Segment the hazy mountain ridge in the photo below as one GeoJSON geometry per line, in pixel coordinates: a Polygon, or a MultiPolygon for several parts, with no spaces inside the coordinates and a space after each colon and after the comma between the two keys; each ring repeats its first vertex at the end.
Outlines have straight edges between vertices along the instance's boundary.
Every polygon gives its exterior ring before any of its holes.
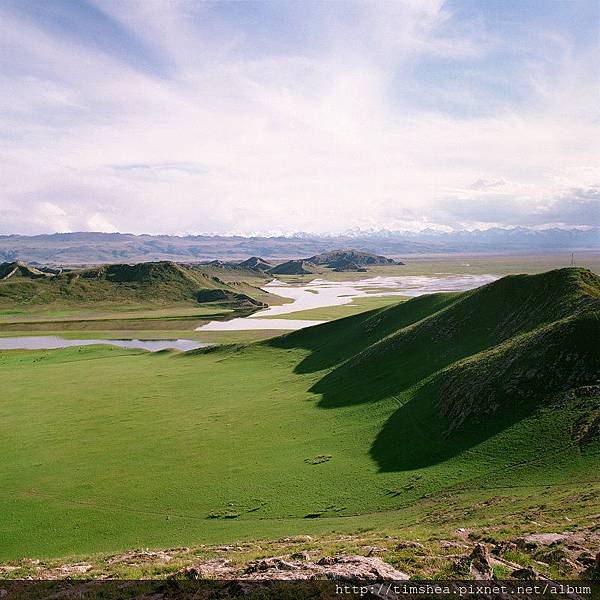
{"type": "Polygon", "coordinates": [[[427,230],[418,233],[381,231],[367,232],[354,232],[342,235],[327,235],[299,234],[292,236],[256,237],[199,235],[195,236],[141,235],[114,233],[82,232],[47,234],[33,236],[11,235],[0,236],[0,261],[13,261],[18,259],[33,262],[48,262],[62,264],[78,264],[128,261],[133,262],[168,260],[190,262],[220,258],[230,260],[243,259],[249,256],[261,256],[267,259],[300,258],[351,246],[355,250],[398,256],[414,254],[475,252],[543,252],[600,249],[600,227],[586,229],[558,229],[536,230],[524,228],[504,229],[500,228],[472,231],[443,232],[427,230]]]}

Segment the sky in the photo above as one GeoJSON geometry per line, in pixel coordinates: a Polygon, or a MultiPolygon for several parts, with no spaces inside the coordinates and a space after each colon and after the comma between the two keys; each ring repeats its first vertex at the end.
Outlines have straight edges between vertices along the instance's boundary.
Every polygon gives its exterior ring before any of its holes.
{"type": "Polygon", "coordinates": [[[297,232],[332,233],[360,230],[484,229],[491,227],[582,227],[600,224],[600,7],[598,0],[343,0],[209,1],[167,0],[3,0],[0,4],[0,234],[30,234],[75,231],[114,231],[157,234],[281,235],[297,232]]]}

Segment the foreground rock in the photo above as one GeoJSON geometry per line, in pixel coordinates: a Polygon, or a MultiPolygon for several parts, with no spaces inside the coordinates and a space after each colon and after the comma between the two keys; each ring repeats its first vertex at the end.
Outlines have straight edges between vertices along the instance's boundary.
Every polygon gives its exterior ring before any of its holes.
{"type": "Polygon", "coordinates": [[[320,539],[307,536],[291,536],[266,542],[239,542],[233,545],[176,547],[160,550],[138,549],[116,554],[60,561],[25,558],[0,565],[0,578],[47,580],[74,579],[107,579],[128,580],[142,577],[150,579],[211,580],[267,581],[272,580],[300,581],[304,580],[365,581],[403,581],[410,577],[422,579],[446,578],[453,571],[458,579],[488,580],[499,578],[551,581],[557,577],[572,580],[600,579],[600,529],[595,514],[589,527],[532,534],[526,531],[509,539],[497,539],[494,529],[457,531],[448,539],[403,539],[388,534],[340,535],[320,539]]]}
{"type": "Polygon", "coordinates": [[[190,579],[200,579],[217,577],[222,578],[231,578],[254,581],[259,580],[309,580],[322,579],[351,581],[357,579],[368,581],[392,581],[409,580],[409,575],[395,569],[390,565],[377,557],[368,557],[357,555],[346,556],[326,557],[315,563],[309,560],[296,560],[286,557],[272,557],[249,562],[245,569],[237,570],[231,567],[228,560],[216,559],[185,567],[177,572],[172,577],[190,579]]]}
{"type": "Polygon", "coordinates": [[[364,580],[391,580],[396,581],[409,579],[408,575],[395,569],[390,565],[377,557],[366,557],[358,555],[354,556],[345,556],[321,559],[318,564],[321,568],[323,573],[330,579],[349,579],[356,578],[364,580]]]}
{"type": "Polygon", "coordinates": [[[234,574],[236,570],[230,566],[230,561],[226,559],[212,559],[199,564],[184,567],[171,577],[181,577],[190,580],[197,580],[211,578],[226,578],[234,574]]]}
{"type": "Polygon", "coordinates": [[[477,543],[469,555],[460,559],[456,565],[456,569],[459,573],[464,574],[468,573],[474,580],[489,580],[493,578],[493,571],[490,554],[487,548],[483,544],[477,543]]]}

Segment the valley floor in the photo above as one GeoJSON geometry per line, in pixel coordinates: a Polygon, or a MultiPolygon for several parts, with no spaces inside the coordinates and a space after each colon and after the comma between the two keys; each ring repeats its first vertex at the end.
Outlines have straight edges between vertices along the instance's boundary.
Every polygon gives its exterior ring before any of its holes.
{"type": "MultiPolygon", "coordinates": [[[[541,505],[548,490],[560,490],[567,480],[573,489],[590,489],[598,461],[598,445],[580,450],[562,424],[567,415],[552,410],[519,422],[498,435],[473,445],[428,437],[428,412],[416,413],[400,438],[386,439],[385,431],[399,408],[393,396],[377,402],[326,406],[311,389],[325,374],[297,368],[309,354],[306,350],[251,346],[242,351],[153,354],[107,347],[93,346],[50,351],[13,351],[0,353],[0,376],[3,382],[0,448],[0,511],[2,515],[0,559],[53,556],[132,548],[216,542],[376,526],[398,520],[403,528],[413,521],[423,498],[446,498],[470,489],[483,501],[524,485],[536,490],[541,505]]],[[[464,515],[465,507],[448,505],[447,510],[464,515]]]]}
{"type": "Polygon", "coordinates": [[[165,351],[155,353],[104,346],[31,351],[0,351],[0,578],[72,576],[163,577],[202,561],[225,558],[242,574],[254,559],[305,552],[304,562],[344,553],[377,556],[411,576],[444,577],[456,572],[479,541],[499,559],[492,565],[498,576],[508,576],[517,567],[531,567],[547,577],[586,577],[600,546],[600,457],[598,387],[598,278],[588,271],[568,269],[535,278],[517,277],[462,296],[450,292],[399,303],[386,298],[351,308],[348,318],[253,344],[265,336],[264,331],[232,332],[192,332],[188,326],[227,314],[215,307],[166,309],[92,315],[37,313],[0,315],[0,336],[43,334],[79,337],[181,337],[234,344],[184,353],[165,351]],[[559,534],[553,543],[527,541],[528,535],[559,534]]]}

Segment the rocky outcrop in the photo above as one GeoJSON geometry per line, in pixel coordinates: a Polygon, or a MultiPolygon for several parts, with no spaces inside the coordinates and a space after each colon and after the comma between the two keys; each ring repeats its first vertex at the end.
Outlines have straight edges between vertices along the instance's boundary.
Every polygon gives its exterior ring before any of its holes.
{"type": "Polygon", "coordinates": [[[170,577],[173,578],[181,578],[189,580],[198,580],[210,578],[225,578],[235,573],[236,569],[230,566],[230,560],[217,558],[218,559],[211,559],[195,565],[186,566],[170,577]]]}
{"type": "Polygon", "coordinates": [[[535,580],[539,578],[539,574],[531,567],[526,567],[524,568],[517,569],[511,572],[511,577],[516,579],[535,580]]]}
{"type": "Polygon", "coordinates": [[[593,565],[587,570],[585,574],[587,578],[595,582],[600,582],[600,551],[596,555],[593,565]]]}
{"type": "Polygon", "coordinates": [[[470,577],[476,580],[488,580],[493,578],[493,571],[490,554],[486,546],[482,544],[477,543],[469,555],[459,560],[456,566],[457,571],[462,574],[469,574],[470,577]]]}
{"type": "Polygon", "coordinates": [[[408,575],[395,569],[390,565],[377,557],[367,557],[356,555],[354,556],[347,556],[329,557],[321,559],[318,564],[325,576],[330,579],[352,579],[371,580],[375,581],[380,580],[387,580],[396,581],[409,579],[408,575]]]}
{"type": "Polygon", "coordinates": [[[407,580],[410,576],[417,579],[444,577],[453,569],[457,579],[483,581],[498,578],[551,581],[557,574],[564,580],[600,580],[600,535],[594,522],[593,527],[531,533],[526,528],[518,538],[496,540],[494,530],[461,529],[450,539],[408,540],[389,535],[377,537],[336,536],[326,540],[313,539],[309,536],[290,536],[264,544],[255,542],[229,545],[167,548],[163,550],[137,549],[118,554],[76,560],[72,558],[62,563],[52,560],[24,559],[0,565],[0,577],[27,578],[38,580],[87,579],[131,579],[143,572],[149,579],[212,580],[249,586],[248,590],[256,589],[254,582],[267,586],[270,581],[339,581],[345,584],[358,580],[369,582],[407,580]],[[342,545],[348,549],[346,554],[335,554],[342,545]]]}
{"type": "Polygon", "coordinates": [[[49,272],[45,270],[43,271],[22,261],[18,260],[17,261],[11,262],[0,263],[0,281],[7,280],[10,278],[20,278],[18,277],[33,279],[37,279],[47,277],[51,277],[56,273],[49,272]]]}
{"type": "Polygon", "coordinates": [[[251,561],[244,567],[237,569],[231,566],[231,561],[224,559],[213,559],[185,567],[173,574],[171,578],[198,580],[198,579],[213,578],[259,581],[283,580],[290,581],[325,579],[334,580],[393,581],[408,580],[408,575],[395,569],[390,565],[379,558],[356,555],[328,557],[323,558],[317,562],[311,561],[307,553],[297,553],[290,556],[272,557],[251,561]]]}

